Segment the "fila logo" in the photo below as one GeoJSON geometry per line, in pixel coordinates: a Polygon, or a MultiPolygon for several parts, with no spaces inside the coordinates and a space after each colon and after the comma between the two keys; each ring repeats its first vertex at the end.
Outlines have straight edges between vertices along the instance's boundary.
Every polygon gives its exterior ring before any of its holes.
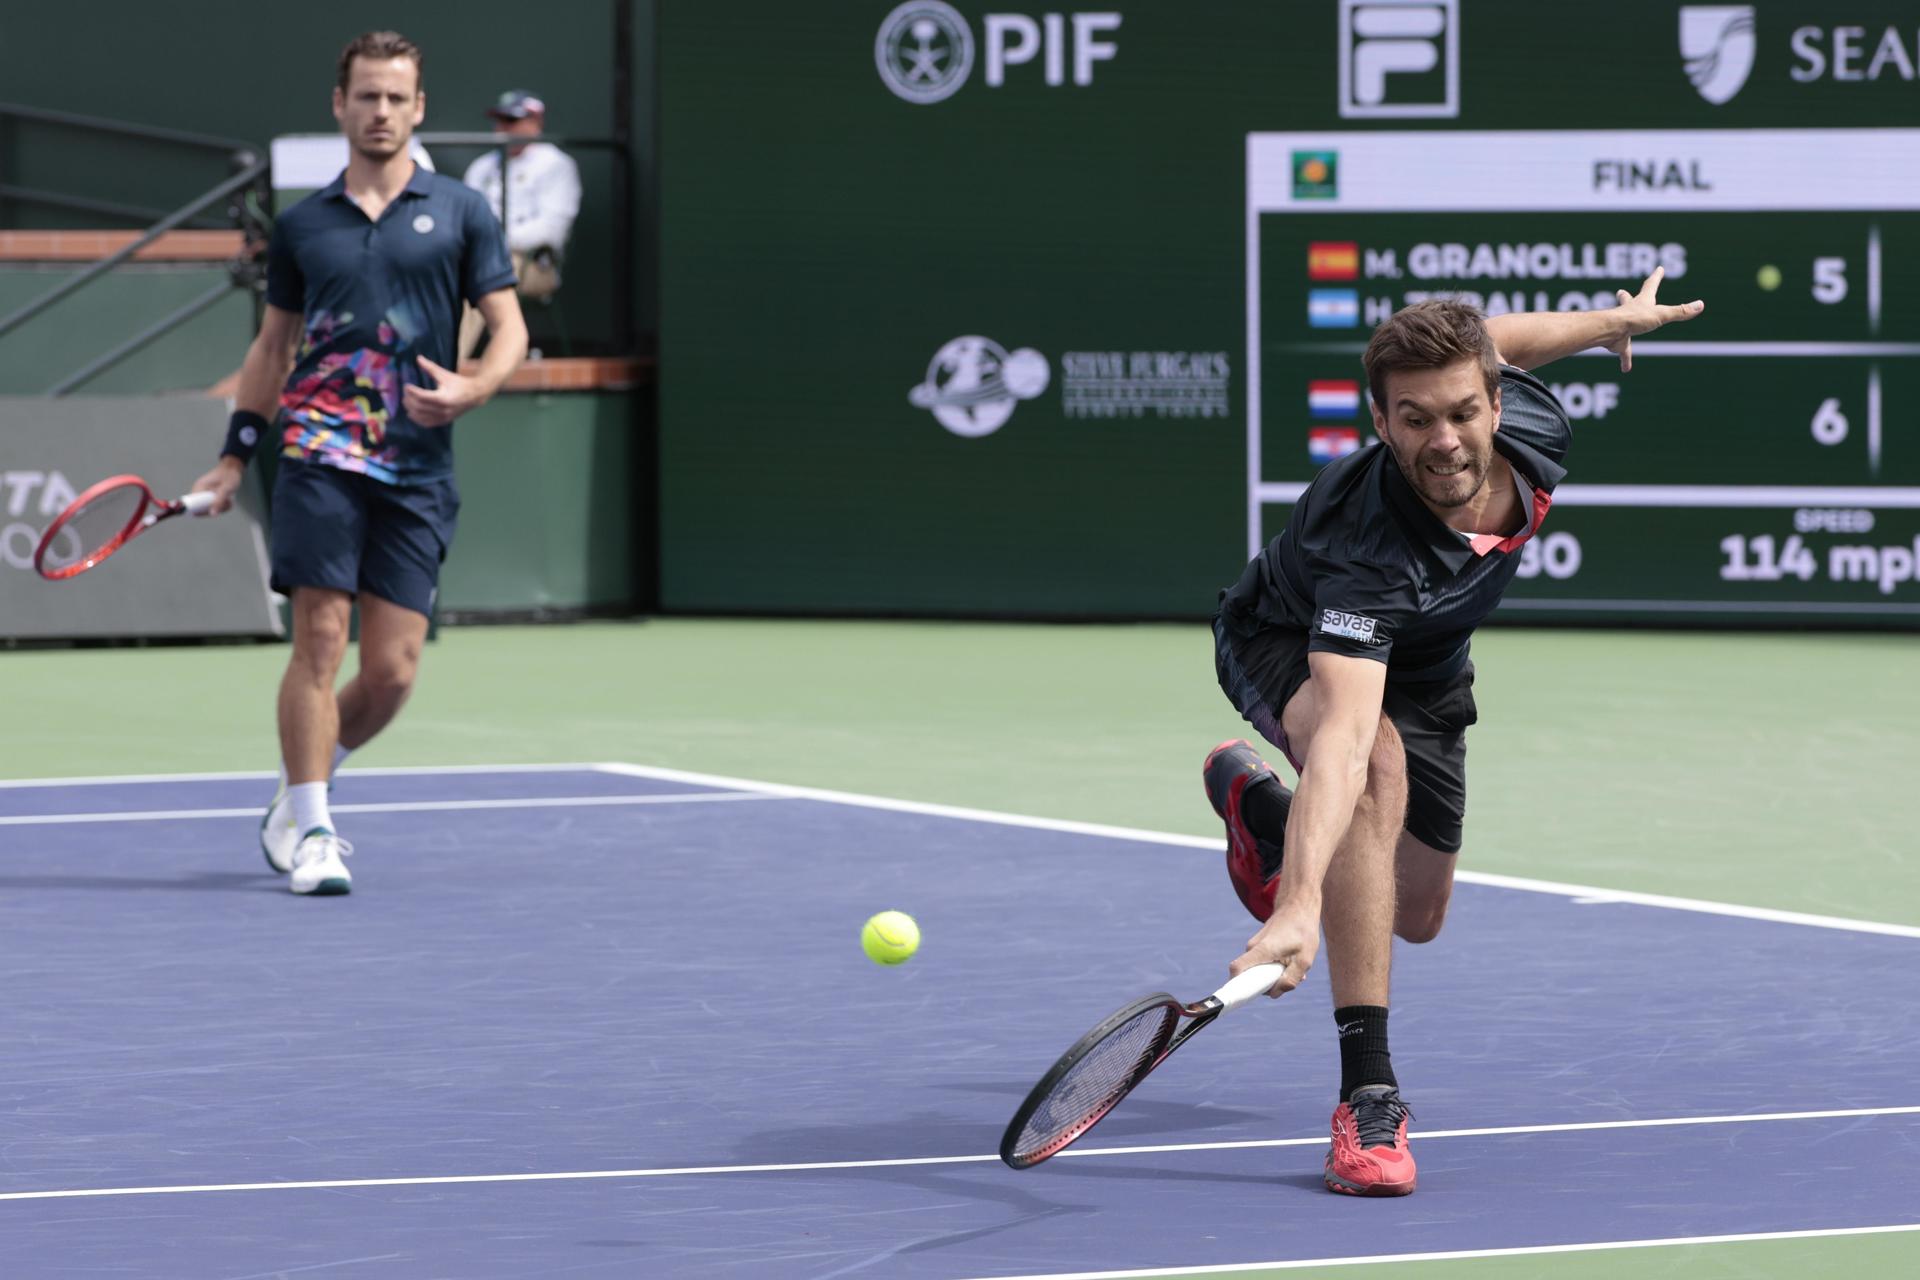
{"type": "Polygon", "coordinates": [[[1376,643],[1377,620],[1370,617],[1328,609],[1323,611],[1319,629],[1324,634],[1333,635],[1369,644],[1376,643]]]}
{"type": "Polygon", "coordinates": [[[1339,114],[1344,118],[1395,117],[1457,117],[1460,113],[1459,0],[1341,0],[1339,11],[1339,114]]]}

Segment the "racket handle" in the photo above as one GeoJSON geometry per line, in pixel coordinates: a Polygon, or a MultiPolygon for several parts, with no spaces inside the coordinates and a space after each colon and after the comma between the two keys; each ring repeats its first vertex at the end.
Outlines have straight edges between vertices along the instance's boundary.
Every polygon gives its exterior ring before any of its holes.
{"type": "Polygon", "coordinates": [[[1262,964],[1244,971],[1215,992],[1213,998],[1220,1001],[1224,1011],[1232,1009],[1266,992],[1285,975],[1286,967],[1281,964],[1262,964]]]}
{"type": "Polygon", "coordinates": [[[210,491],[198,491],[184,495],[179,501],[186,514],[197,516],[205,515],[212,508],[217,496],[210,491]]]}

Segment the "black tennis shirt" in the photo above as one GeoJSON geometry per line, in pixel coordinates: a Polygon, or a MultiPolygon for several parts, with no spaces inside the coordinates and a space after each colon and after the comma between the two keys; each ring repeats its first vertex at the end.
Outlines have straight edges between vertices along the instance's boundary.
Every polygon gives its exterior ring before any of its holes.
{"type": "Polygon", "coordinates": [[[1564,472],[1572,432],[1565,411],[1542,382],[1520,369],[1501,368],[1502,413],[1493,441],[1496,467],[1505,459],[1532,491],[1526,528],[1511,536],[1468,538],[1444,524],[1421,500],[1385,445],[1377,442],[1326,466],[1297,501],[1286,527],[1220,598],[1227,621],[1242,631],[1278,626],[1308,633],[1308,649],[1374,659],[1387,664],[1389,681],[1405,683],[1452,678],[1467,665],[1471,633],[1490,615],[1519,568],[1521,547],[1537,533],[1564,472]]]}

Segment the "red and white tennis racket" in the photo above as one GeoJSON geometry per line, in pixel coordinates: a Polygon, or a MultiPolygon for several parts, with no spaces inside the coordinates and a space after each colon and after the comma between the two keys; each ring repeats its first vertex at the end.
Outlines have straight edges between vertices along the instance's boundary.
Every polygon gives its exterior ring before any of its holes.
{"type": "Polygon", "coordinates": [[[1143,998],[1113,1013],[1069,1048],[1026,1097],[1007,1127],[1000,1148],[1001,1159],[1013,1169],[1027,1169],[1047,1159],[1084,1135],[1177,1048],[1223,1013],[1271,989],[1286,971],[1282,964],[1264,964],[1246,970],[1204,1000],[1186,1005],[1165,992],[1143,998]]]}
{"type": "Polygon", "coordinates": [[[142,533],[165,520],[184,514],[205,515],[216,499],[212,492],[194,492],[172,501],[159,500],[142,479],[133,475],[119,475],[100,481],[79,494],[45,530],[34,553],[33,565],[48,580],[66,580],[94,567],[142,533]]]}

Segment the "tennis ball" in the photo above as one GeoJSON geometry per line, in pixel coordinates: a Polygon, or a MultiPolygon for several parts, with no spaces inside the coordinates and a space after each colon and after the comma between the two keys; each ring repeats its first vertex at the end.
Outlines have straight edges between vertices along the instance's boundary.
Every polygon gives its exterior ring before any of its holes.
{"type": "Polygon", "coordinates": [[[1757,283],[1762,290],[1771,292],[1777,289],[1782,281],[1782,274],[1778,267],[1769,264],[1761,266],[1757,273],[1757,283]]]}
{"type": "Polygon", "coordinates": [[[909,959],[917,950],[920,940],[920,931],[915,921],[905,913],[897,911],[883,911],[866,920],[861,932],[861,945],[867,956],[876,963],[884,965],[897,965],[909,959]]]}

